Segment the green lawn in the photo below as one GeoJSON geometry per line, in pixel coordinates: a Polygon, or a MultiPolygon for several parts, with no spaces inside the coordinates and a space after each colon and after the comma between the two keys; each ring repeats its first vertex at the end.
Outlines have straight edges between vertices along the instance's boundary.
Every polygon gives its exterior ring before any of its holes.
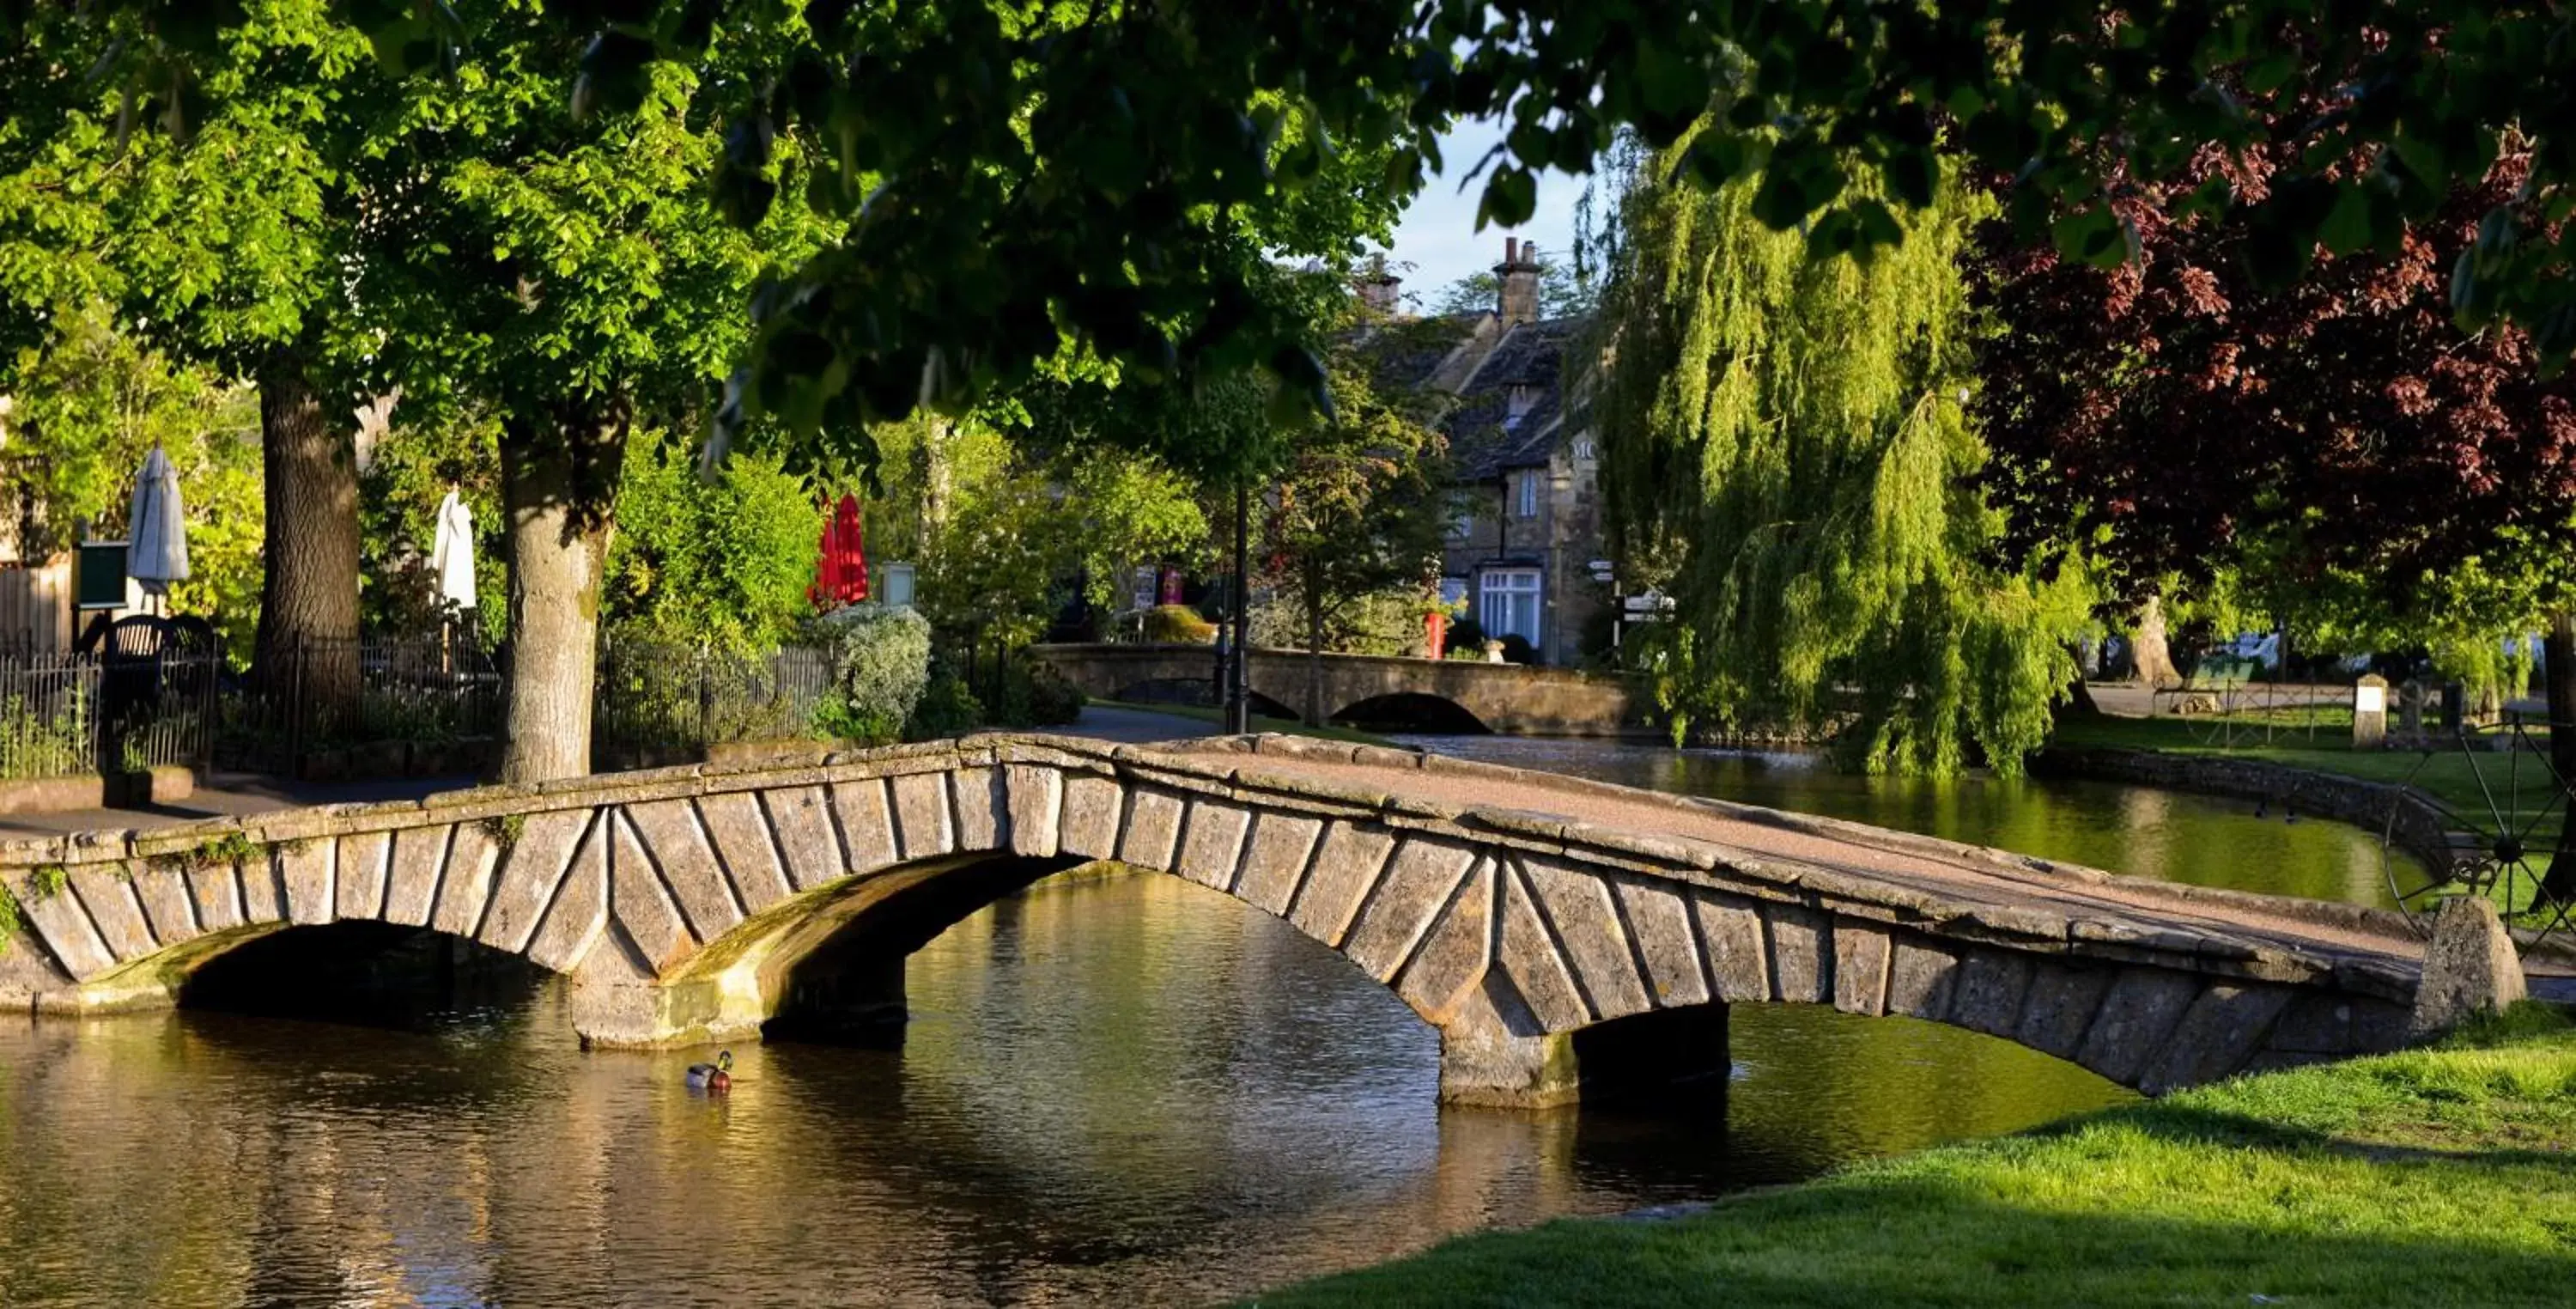
{"type": "MultiPolygon", "coordinates": [[[[2235,722],[2232,744],[2212,737],[2217,724],[2206,718],[2073,716],[2061,720],[2049,744],[2072,748],[2105,747],[2201,753],[2262,760],[2381,782],[2413,784],[2463,816],[2492,827],[2488,797],[2491,791],[2495,810],[2517,809],[2527,818],[2537,815],[2553,784],[2547,769],[2533,749],[2471,756],[2451,746],[2429,753],[2412,749],[2352,749],[2347,713],[2309,736],[2301,729],[2275,729],[2267,744],[2257,722],[2235,722]],[[2518,807],[2509,800],[2518,783],[2521,798],[2518,807]]],[[[2531,744],[2545,751],[2546,734],[2534,734],[2531,744]]],[[[2557,825],[2553,817],[2542,825],[2553,833],[2557,825]]]]}
{"type": "Polygon", "coordinates": [[[1564,1220],[1527,1232],[1485,1234],[1448,1243],[1418,1257],[1261,1296],[1260,1306],[2030,1305],[2571,1305],[2576,1293],[2576,1032],[2557,1014],[2530,1006],[2435,1049],[2247,1078],[2014,1136],[1859,1166],[1813,1184],[1735,1197],[1676,1221],[1564,1220]]]}
{"type": "MultiPolygon", "coordinates": [[[[1278,733],[1365,744],[1382,745],[1392,744],[1383,737],[1353,729],[1329,725],[1310,727],[1294,719],[1284,719],[1253,715],[1250,729],[1256,733],[1278,733]]],[[[1223,723],[1221,711],[1211,707],[1151,702],[1105,701],[1095,699],[1094,703],[1185,718],[1214,725],[1223,723]]]]}

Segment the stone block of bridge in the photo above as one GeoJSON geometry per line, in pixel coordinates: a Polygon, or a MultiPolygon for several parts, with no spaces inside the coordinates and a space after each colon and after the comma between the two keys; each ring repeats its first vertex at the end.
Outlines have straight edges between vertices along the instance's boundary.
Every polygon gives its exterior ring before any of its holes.
{"type": "Polygon", "coordinates": [[[2423,979],[2410,1014],[2409,1037],[2420,1039],[2438,1035],[2480,1014],[2493,1014],[2527,997],[2527,981],[2516,947],[2492,903],[2481,895],[2450,896],[2439,905],[2426,951],[2423,979]]]}

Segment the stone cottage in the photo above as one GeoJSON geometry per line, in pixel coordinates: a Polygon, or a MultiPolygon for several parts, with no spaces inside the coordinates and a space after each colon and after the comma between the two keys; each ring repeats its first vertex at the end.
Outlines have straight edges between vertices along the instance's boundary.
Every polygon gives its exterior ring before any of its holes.
{"type": "Polygon", "coordinates": [[[1498,301],[1491,310],[1420,320],[1403,319],[1397,297],[1398,279],[1380,271],[1360,284],[1362,300],[1388,317],[1375,349],[1380,383],[1423,387],[1455,397],[1438,424],[1448,438],[1464,503],[1444,548],[1442,588],[1447,599],[1468,601],[1466,612],[1492,638],[1520,635],[1544,664],[1568,665],[1582,658],[1586,631],[1613,602],[1606,569],[1598,477],[1599,447],[1565,363],[1591,326],[1588,317],[1539,318],[1541,268],[1536,248],[1507,237],[1503,261],[1495,267],[1498,301]]]}

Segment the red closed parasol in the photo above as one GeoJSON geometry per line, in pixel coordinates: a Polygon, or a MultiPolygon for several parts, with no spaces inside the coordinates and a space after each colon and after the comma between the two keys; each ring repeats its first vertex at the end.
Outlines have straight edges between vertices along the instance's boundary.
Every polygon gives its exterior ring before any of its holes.
{"type": "Polygon", "coordinates": [[[819,609],[829,609],[867,599],[868,577],[864,549],[864,535],[861,507],[854,494],[844,494],[824,529],[816,581],[808,593],[819,609]]]}

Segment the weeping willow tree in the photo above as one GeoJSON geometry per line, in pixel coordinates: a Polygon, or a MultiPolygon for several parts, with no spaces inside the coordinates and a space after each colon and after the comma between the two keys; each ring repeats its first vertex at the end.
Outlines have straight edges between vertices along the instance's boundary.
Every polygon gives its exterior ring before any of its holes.
{"type": "Polygon", "coordinates": [[[1884,209],[1907,235],[1866,261],[1809,249],[1832,235],[1774,231],[1754,217],[1752,187],[1734,183],[1711,192],[1674,177],[1687,142],[1633,163],[1619,199],[1601,329],[1607,367],[1596,401],[1612,539],[1625,567],[1675,600],[1674,620],[1649,631],[1639,652],[1680,740],[1694,729],[1831,731],[1846,763],[1872,771],[1949,774],[1980,750],[1998,771],[2013,772],[2047,734],[2051,708],[2077,674],[2069,644],[2090,630],[2090,589],[2078,567],[2047,578],[1998,570],[1986,557],[2001,522],[1967,481],[1986,455],[1963,410],[1972,359],[1971,317],[1956,260],[1980,202],[1949,187],[1926,210],[1884,209]]]}

